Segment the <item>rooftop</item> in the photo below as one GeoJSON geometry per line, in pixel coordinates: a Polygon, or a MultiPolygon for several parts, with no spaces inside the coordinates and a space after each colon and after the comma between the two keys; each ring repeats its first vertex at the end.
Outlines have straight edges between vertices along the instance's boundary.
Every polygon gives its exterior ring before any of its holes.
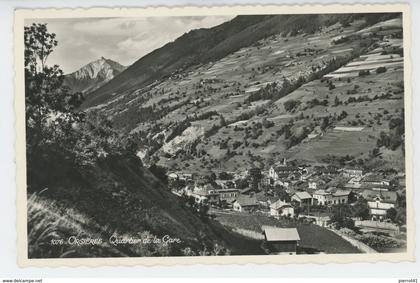
{"type": "Polygon", "coordinates": [[[312,194],[317,195],[328,195],[332,193],[325,191],[327,190],[317,190],[312,194]]]}
{"type": "Polygon", "coordinates": [[[254,197],[252,197],[241,195],[235,200],[242,206],[257,206],[258,204],[258,202],[256,198],[254,197]]]}
{"type": "Polygon", "coordinates": [[[296,192],[295,195],[301,199],[308,199],[313,197],[308,193],[309,192],[304,191],[302,192],[296,192]]]}
{"type": "Polygon", "coordinates": [[[375,200],[376,198],[380,198],[382,202],[389,203],[396,203],[397,201],[397,193],[392,191],[382,191],[368,190],[364,190],[362,193],[363,198],[364,198],[367,200],[375,200]]]}
{"type": "Polygon", "coordinates": [[[351,193],[350,192],[349,190],[340,190],[340,189],[336,191],[332,194],[335,196],[347,196],[351,193]]]}
{"type": "Polygon", "coordinates": [[[280,200],[278,200],[270,205],[270,208],[275,209],[277,209],[281,208],[285,206],[291,206],[290,204],[279,199],[280,200]]]}
{"type": "Polygon", "coordinates": [[[283,166],[278,166],[273,169],[277,172],[290,172],[299,170],[299,168],[295,166],[287,166],[281,165],[283,166]]]}
{"type": "Polygon", "coordinates": [[[381,176],[376,174],[373,174],[366,176],[361,180],[364,182],[376,182],[389,181],[387,180],[381,176]]]}
{"type": "Polygon", "coordinates": [[[299,234],[296,228],[281,228],[270,226],[262,226],[262,230],[263,230],[267,241],[299,241],[300,239],[299,234]]]}

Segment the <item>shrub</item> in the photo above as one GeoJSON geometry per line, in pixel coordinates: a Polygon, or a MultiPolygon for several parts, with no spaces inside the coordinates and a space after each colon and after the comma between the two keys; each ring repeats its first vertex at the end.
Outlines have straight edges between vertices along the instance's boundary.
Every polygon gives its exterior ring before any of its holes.
{"type": "Polygon", "coordinates": [[[285,110],[289,112],[293,110],[301,104],[301,102],[296,100],[291,100],[293,99],[286,101],[284,104],[285,110]]]}
{"type": "Polygon", "coordinates": [[[384,73],[387,71],[386,67],[380,66],[382,67],[378,67],[375,71],[377,74],[384,73]]]}

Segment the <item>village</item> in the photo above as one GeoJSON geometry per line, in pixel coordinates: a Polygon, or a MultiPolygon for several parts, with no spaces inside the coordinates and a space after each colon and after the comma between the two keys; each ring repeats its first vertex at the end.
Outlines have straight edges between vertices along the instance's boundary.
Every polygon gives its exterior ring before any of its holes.
{"type": "Polygon", "coordinates": [[[269,254],[294,254],[307,253],[308,248],[316,250],[315,253],[328,251],[313,247],[299,248],[302,236],[296,227],[300,223],[315,225],[332,231],[363,252],[389,252],[404,248],[405,244],[403,240],[405,232],[405,194],[405,176],[402,172],[378,170],[370,172],[357,167],[315,166],[300,164],[284,160],[265,169],[253,168],[240,172],[211,172],[204,176],[189,172],[167,172],[168,185],[172,193],[178,196],[198,213],[218,220],[223,224],[231,227],[234,231],[251,238],[263,240],[269,254]],[[251,221],[247,224],[237,224],[235,218],[251,221]],[[249,228],[255,225],[255,229],[249,228]]]}

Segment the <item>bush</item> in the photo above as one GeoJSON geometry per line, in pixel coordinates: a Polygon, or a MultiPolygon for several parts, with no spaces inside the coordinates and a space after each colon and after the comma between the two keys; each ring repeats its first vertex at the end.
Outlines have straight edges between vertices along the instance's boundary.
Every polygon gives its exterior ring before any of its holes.
{"type": "Polygon", "coordinates": [[[262,120],[262,124],[265,128],[269,128],[273,126],[274,126],[274,122],[272,121],[270,121],[265,118],[262,120]]]}
{"type": "Polygon", "coordinates": [[[293,110],[301,104],[301,102],[296,100],[291,100],[293,99],[286,101],[284,104],[284,106],[285,110],[289,112],[293,110]]]}
{"type": "Polygon", "coordinates": [[[386,67],[382,67],[384,66],[380,67],[379,67],[375,70],[377,74],[384,73],[387,71],[386,67]]]}

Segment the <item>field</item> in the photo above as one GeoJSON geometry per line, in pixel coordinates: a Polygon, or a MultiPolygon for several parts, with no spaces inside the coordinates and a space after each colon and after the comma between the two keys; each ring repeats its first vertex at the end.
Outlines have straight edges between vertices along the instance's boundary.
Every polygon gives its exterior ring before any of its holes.
{"type": "Polygon", "coordinates": [[[244,229],[262,233],[261,226],[264,225],[282,227],[297,227],[301,239],[300,244],[301,247],[313,249],[330,254],[331,253],[359,253],[361,252],[349,243],[334,233],[322,227],[312,224],[307,224],[297,223],[292,220],[279,220],[263,215],[229,212],[225,212],[221,213],[215,213],[216,217],[215,219],[227,227],[244,229]]]}
{"type": "MultiPolygon", "coordinates": [[[[145,87],[129,91],[112,99],[100,107],[107,116],[113,117],[114,125],[135,136],[141,146],[140,151],[150,150],[149,154],[142,153],[144,164],[156,163],[171,170],[185,170],[203,173],[216,170],[243,171],[253,166],[266,167],[284,158],[302,160],[311,164],[321,164],[328,154],[349,155],[357,159],[367,159],[376,145],[381,131],[388,132],[388,121],[399,116],[403,108],[403,55],[401,51],[402,39],[383,37],[401,31],[400,18],[379,23],[372,27],[361,29],[362,22],[356,21],[345,27],[337,23],[311,34],[301,33],[293,36],[281,34],[275,34],[229,54],[222,59],[190,67],[145,87]],[[251,99],[254,95],[275,84],[280,87],[286,80],[292,84],[304,77],[305,82],[282,97],[251,99]],[[320,77],[310,76],[326,68],[333,60],[343,62],[320,77]],[[298,105],[291,109],[285,109],[285,103],[296,100],[298,105]],[[380,32],[382,37],[364,35],[373,32],[380,32]],[[359,75],[359,71],[369,71],[366,75],[359,75]],[[323,120],[329,118],[328,124],[322,126],[323,120]],[[284,134],[287,123],[292,125],[284,134]],[[352,40],[342,40],[347,37],[352,40]]],[[[380,148],[383,166],[395,166],[394,158],[400,159],[401,150],[390,152],[380,148]]],[[[271,92],[275,94],[280,91],[276,89],[271,92]]]]}

